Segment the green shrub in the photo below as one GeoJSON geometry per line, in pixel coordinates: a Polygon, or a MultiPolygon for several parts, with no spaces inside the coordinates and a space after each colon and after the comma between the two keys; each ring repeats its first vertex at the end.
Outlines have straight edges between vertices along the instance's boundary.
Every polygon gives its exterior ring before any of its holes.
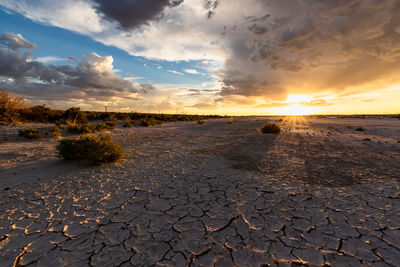
{"type": "Polygon", "coordinates": [[[120,145],[114,142],[109,135],[82,135],[77,138],[61,140],[57,147],[58,153],[63,159],[70,160],[86,161],[92,165],[103,165],[109,163],[115,162],[119,160],[123,159],[124,154],[123,149],[120,145]]]}
{"type": "Polygon", "coordinates": [[[277,124],[273,123],[269,123],[265,125],[261,128],[261,133],[266,134],[279,134],[281,131],[281,127],[277,124]]]}
{"type": "Polygon", "coordinates": [[[43,136],[41,132],[37,129],[33,128],[28,128],[24,130],[19,130],[19,136],[22,136],[29,139],[38,139],[42,137],[43,136]]]}
{"type": "Polygon", "coordinates": [[[365,131],[365,129],[361,126],[359,126],[354,130],[359,131],[365,131]]]}

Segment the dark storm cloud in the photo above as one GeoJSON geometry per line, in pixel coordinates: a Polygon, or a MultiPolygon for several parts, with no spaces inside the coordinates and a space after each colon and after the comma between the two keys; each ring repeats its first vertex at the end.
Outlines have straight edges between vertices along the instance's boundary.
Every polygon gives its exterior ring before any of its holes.
{"type": "Polygon", "coordinates": [[[294,93],[298,90],[313,92],[324,90],[345,90],[352,87],[384,80],[400,82],[400,78],[397,74],[400,67],[400,0],[326,0],[322,1],[300,0],[254,0],[250,2],[261,10],[253,10],[255,15],[244,17],[242,23],[235,23],[238,28],[226,27],[224,37],[231,50],[225,69],[220,75],[223,84],[221,95],[261,96],[282,98],[287,91],[294,93]]]}
{"type": "Polygon", "coordinates": [[[94,0],[97,9],[99,13],[103,15],[105,19],[113,22],[117,22],[123,29],[127,30],[131,30],[136,28],[142,25],[147,23],[152,20],[157,20],[162,18],[164,9],[168,7],[175,7],[181,4],[184,0],[121,0],[117,1],[105,0],[94,0]]]}
{"type": "Polygon", "coordinates": [[[20,49],[35,49],[36,45],[28,41],[19,34],[11,33],[7,33],[3,34],[0,34],[0,46],[7,47],[12,50],[16,51],[20,49]]]}
{"type": "MultiPolygon", "coordinates": [[[[46,90],[53,90],[58,94],[66,96],[74,92],[82,97],[84,96],[98,99],[111,97],[124,94],[137,92],[137,90],[130,81],[123,79],[123,77],[115,74],[113,70],[112,61],[112,57],[102,57],[94,53],[85,54],[78,62],[78,66],[74,67],[70,65],[46,65],[41,62],[33,60],[28,53],[18,53],[17,49],[31,47],[27,41],[20,36],[20,40],[26,41],[17,45],[17,42],[4,42],[0,48],[0,76],[9,77],[15,79],[14,89],[23,88],[32,92],[24,92],[29,95],[39,94],[41,90],[35,90],[35,88],[46,88],[46,90]]],[[[152,89],[151,85],[145,84],[140,87],[146,90],[152,89]]],[[[7,87],[12,88],[12,84],[7,87]]]]}

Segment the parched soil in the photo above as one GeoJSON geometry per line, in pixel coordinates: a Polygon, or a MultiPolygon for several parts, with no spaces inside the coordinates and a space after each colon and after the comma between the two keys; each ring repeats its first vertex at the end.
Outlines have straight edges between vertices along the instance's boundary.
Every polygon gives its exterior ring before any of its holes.
{"type": "Polygon", "coordinates": [[[17,127],[0,127],[0,266],[267,266],[285,265],[340,266],[399,266],[400,255],[400,119],[337,119],[287,118],[282,123],[273,118],[237,118],[238,123],[228,124],[225,119],[207,121],[202,125],[192,123],[172,123],[149,128],[116,129],[112,133],[114,140],[123,145],[126,153],[126,160],[117,164],[101,167],[91,167],[75,162],[66,162],[58,159],[55,148],[57,141],[48,139],[29,141],[17,136],[17,127]],[[283,130],[280,135],[261,134],[258,129],[268,122],[280,123],[283,130]],[[367,131],[354,131],[361,124],[367,131]]]}

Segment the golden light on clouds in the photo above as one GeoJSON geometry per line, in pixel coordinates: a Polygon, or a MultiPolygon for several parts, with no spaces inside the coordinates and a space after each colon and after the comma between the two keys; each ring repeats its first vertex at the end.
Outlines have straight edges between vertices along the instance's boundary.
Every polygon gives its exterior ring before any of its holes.
{"type": "Polygon", "coordinates": [[[288,103],[300,103],[309,102],[314,98],[310,95],[302,94],[296,95],[298,94],[289,94],[285,102],[288,103]]]}

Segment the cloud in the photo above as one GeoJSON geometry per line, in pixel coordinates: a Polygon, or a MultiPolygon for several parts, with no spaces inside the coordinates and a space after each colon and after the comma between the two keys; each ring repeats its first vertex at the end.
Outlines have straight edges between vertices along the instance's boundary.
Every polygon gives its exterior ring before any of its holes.
{"type": "Polygon", "coordinates": [[[194,69],[184,69],[183,71],[190,74],[199,75],[206,75],[203,73],[201,73],[194,69]]]}
{"type": "Polygon", "coordinates": [[[68,59],[72,61],[77,62],[79,61],[79,59],[73,56],[69,56],[68,59]]]}
{"type": "Polygon", "coordinates": [[[0,46],[7,47],[12,50],[17,51],[21,49],[36,49],[36,45],[28,41],[19,34],[11,33],[7,33],[3,34],[0,34],[0,46]]]}
{"type": "Polygon", "coordinates": [[[183,76],[184,74],[181,72],[173,70],[168,70],[166,71],[172,73],[183,76]]]}
{"type": "Polygon", "coordinates": [[[44,63],[55,62],[60,61],[64,61],[65,59],[65,58],[53,56],[47,56],[45,57],[40,57],[35,59],[38,61],[44,63]]]}
{"type": "Polygon", "coordinates": [[[324,91],[344,91],[374,83],[380,86],[386,86],[400,81],[400,77],[396,74],[400,66],[400,36],[396,30],[400,22],[400,2],[394,0],[368,1],[355,0],[343,1],[306,1],[272,0],[268,1],[254,0],[247,3],[249,16],[243,16],[243,20],[225,28],[223,35],[230,49],[230,54],[227,59],[224,70],[218,73],[222,83],[221,95],[259,96],[268,99],[282,100],[289,91],[293,93],[316,93],[324,91]]]}
{"type": "Polygon", "coordinates": [[[182,0],[148,0],[144,1],[136,0],[122,0],[118,1],[100,0],[93,0],[97,5],[94,6],[100,14],[106,19],[113,22],[117,22],[123,29],[127,30],[131,30],[137,28],[142,25],[147,23],[152,20],[160,20],[163,16],[163,10],[168,7],[176,7],[184,1],[182,0]]]}
{"type": "MultiPolygon", "coordinates": [[[[40,95],[46,92],[46,95],[58,98],[63,96],[67,98],[74,96],[81,99],[111,99],[115,97],[132,98],[138,89],[134,87],[133,83],[116,74],[112,64],[113,60],[111,56],[102,57],[93,52],[82,56],[76,67],[69,65],[45,65],[42,61],[34,60],[28,52],[20,53],[18,50],[23,47],[33,47],[33,46],[20,35],[12,35],[19,36],[19,40],[25,40],[21,45],[16,45],[17,42],[4,42],[0,48],[0,76],[13,78],[14,84],[6,83],[8,89],[25,95],[34,97],[40,95]]],[[[148,84],[141,84],[140,90],[151,90],[152,86],[148,84]]]]}
{"type": "MultiPolygon", "coordinates": [[[[0,4],[10,11],[17,12],[34,21],[68,29],[88,36],[107,45],[116,46],[132,55],[165,60],[197,60],[218,62],[214,64],[205,64],[205,69],[219,79],[220,91],[218,96],[228,103],[254,103],[243,99],[263,98],[268,103],[283,101],[289,93],[312,94],[327,92],[339,94],[357,90],[370,90],[400,83],[398,72],[400,65],[400,2],[396,0],[328,0],[320,1],[298,0],[249,0],[211,1],[205,0],[165,1],[110,1],[102,0],[90,1],[72,0],[58,1],[44,0],[32,1],[24,0],[18,1],[0,0],[0,4]],[[138,16],[130,16],[138,12],[137,7],[142,7],[138,16]]],[[[29,65],[24,61],[32,60],[29,56],[8,47],[7,57],[4,51],[2,59],[8,62],[25,62],[12,78],[25,77],[41,71],[41,80],[51,74],[58,73],[63,77],[52,81],[71,86],[71,76],[67,71],[54,66],[43,67],[37,61],[29,65]]],[[[175,70],[167,70],[178,75],[185,74],[175,70]]],[[[7,73],[6,68],[2,65],[0,70],[7,73]]],[[[99,63],[105,64],[107,60],[102,58],[99,63]]]]}

